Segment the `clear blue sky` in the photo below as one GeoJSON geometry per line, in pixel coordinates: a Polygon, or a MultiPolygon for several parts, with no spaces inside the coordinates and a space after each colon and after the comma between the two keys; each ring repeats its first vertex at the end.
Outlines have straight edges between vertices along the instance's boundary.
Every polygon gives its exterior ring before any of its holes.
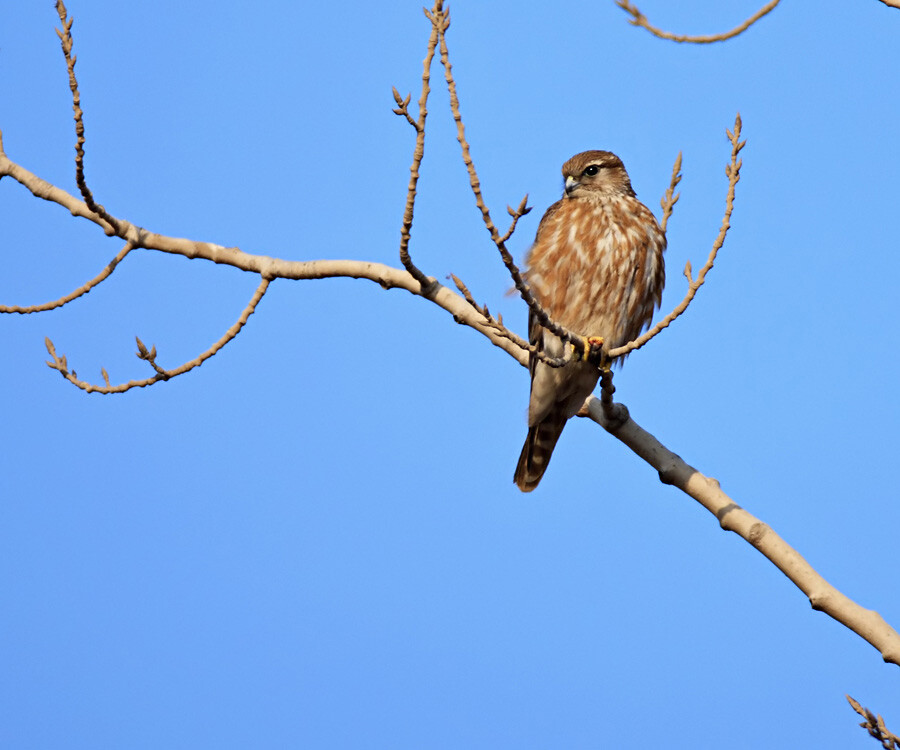
{"type": "MultiPolygon", "coordinates": [[[[0,457],[0,746],[6,748],[646,748],[830,748],[873,747],[842,697],[849,692],[900,731],[899,672],[859,637],[817,612],[783,574],[594,424],[570,423],[539,491],[523,497],[510,481],[526,429],[527,373],[506,355],[423,300],[362,281],[275,282],[241,337],[203,367],[175,381],[113,397],[82,394],[44,365],[46,335],[82,377],[122,381],[150,374],[133,353],[137,333],[169,368],[195,356],[231,326],[258,282],[234,269],[142,251],[129,257],[109,281],[61,311],[0,319],[4,449],[0,457]]],[[[471,143],[489,204],[500,221],[527,192],[534,207],[511,244],[521,258],[544,209],[560,195],[560,164],[577,151],[603,147],[622,156],[640,197],[656,211],[678,150],[685,152],[682,197],[669,227],[667,310],[684,295],[684,261],[700,266],[722,219],[728,146],[724,133],[740,109],[748,139],[731,235],[694,307],[617,375],[618,395],[641,424],[774,528],[838,588],[900,628],[897,461],[900,427],[897,324],[900,13],[874,0],[785,3],[741,38],[705,48],[662,42],[631,26],[613,2],[458,2],[448,37],[471,143]]],[[[416,99],[428,30],[419,2],[259,3],[70,0],[87,132],[87,176],[109,211],[150,229],[288,259],[355,258],[395,264],[414,133],[392,113],[391,85],[416,99]]],[[[20,3],[0,23],[0,123],[8,156],[51,182],[74,192],[71,106],[51,1],[20,3]]],[[[411,252],[425,271],[440,278],[452,272],[521,332],[525,319],[469,193],[437,67],[411,252]]],[[[1,303],[31,304],[59,297],[97,273],[120,248],[97,229],[4,179],[0,185],[1,303]]],[[[642,9],[667,29],[703,33],[732,28],[762,3],[643,0],[642,9]]]]}

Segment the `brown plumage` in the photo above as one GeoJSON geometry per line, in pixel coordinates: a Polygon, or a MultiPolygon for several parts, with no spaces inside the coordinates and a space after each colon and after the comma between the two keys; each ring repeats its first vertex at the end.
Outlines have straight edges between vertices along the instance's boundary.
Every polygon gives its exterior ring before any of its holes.
{"type": "MultiPolygon", "coordinates": [[[[663,254],[667,241],[653,214],[636,197],[622,161],[609,151],[586,151],[571,158],[562,167],[566,190],[561,200],[552,205],[543,216],[527,260],[526,278],[535,296],[552,319],[576,334],[603,337],[607,349],[618,347],[636,338],[649,323],[661,300],[665,277],[663,254]]],[[[567,420],[576,414],[600,378],[597,367],[583,361],[573,361],[560,368],[553,368],[530,356],[531,390],[528,417],[528,433],[513,479],[521,491],[529,492],[538,485],[567,420]]],[[[529,318],[530,341],[551,356],[560,357],[566,353],[562,341],[529,318]]]]}

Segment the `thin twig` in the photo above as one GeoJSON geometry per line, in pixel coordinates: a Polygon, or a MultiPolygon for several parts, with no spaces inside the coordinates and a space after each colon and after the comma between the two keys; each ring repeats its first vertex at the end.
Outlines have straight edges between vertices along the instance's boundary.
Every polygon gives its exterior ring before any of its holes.
{"type": "Polygon", "coordinates": [[[56,32],[59,37],[67,66],[70,89],[72,93],[73,101],[74,118],[76,127],[76,182],[87,206],[93,212],[105,220],[110,227],[106,234],[112,235],[116,233],[117,220],[106,212],[103,206],[95,202],[84,175],[84,146],[85,142],[83,116],[83,111],[80,105],[80,93],[74,70],[77,57],[72,54],[73,40],[71,33],[73,19],[68,18],[66,8],[62,0],[57,0],[56,7],[62,26],[62,30],[56,28],[56,32]]]}
{"type": "Polygon", "coordinates": [[[660,226],[665,235],[669,219],[673,212],[674,207],[680,197],[680,193],[675,193],[675,189],[681,180],[682,153],[680,151],[674,163],[669,187],[660,202],[661,207],[663,210],[660,226]]]}
{"type": "Polygon", "coordinates": [[[156,373],[153,377],[141,380],[134,380],[115,386],[111,385],[105,367],[100,371],[106,385],[100,386],[79,380],[75,371],[69,371],[66,355],[57,355],[54,344],[49,338],[45,338],[45,344],[48,352],[53,359],[46,364],[52,369],[56,369],[68,382],[89,393],[95,392],[104,394],[123,393],[133,388],[144,387],[179,376],[201,365],[234,339],[241,331],[267,290],[270,283],[269,277],[263,277],[253,296],[238,319],[219,340],[204,352],[192,360],[172,370],[163,369],[156,362],[157,353],[155,346],[149,351],[137,336],[138,358],[148,362],[156,373]]]}
{"type": "Polygon", "coordinates": [[[404,98],[401,97],[396,87],[392,87],[392,94],[398,106],[392,110],[397,116],[404,116],[407,121],[418,133],[420,130],[419,124],[410,115],[408,108],[411,98],[411,92],[404,98]]]}
{"type": "MultiPolygon", "coordinates": [[[[593,347],[584,336],[572,333],[552,319],[538,302],[506,247],[505,240],[511,233],[501,236],[491,217],[490,212],[484,201],[479,180],[470,151],[470,147],[465,135],[465,127],[461,116],[460,105],[446,41],[446,27],[440,32],[440,52],[449,94],[452,114],[457,127],[457,139],[461,147],[462,157],[469,176],[470,186],[483,221],[513,281],[515,286],[540,325],[564,341],[572,344],[578,356],[590,356],[593,352],[593,347]]],[[[524,199],[520,206],[521,213],[527,213],[524,199]]]]}
{"type": "Polygon", "coordinates": [[[515,210],[511,206],[507,206],[507,210],[512,218],[511,223],[506,233],[499,240],[505,244],[512,236],[517,226],[519,219],[531,212],[532,208],[527,206],[528,196],[527,193],[515,210]]]}
{"type": "Polygon", "coordinates": [[[502,321],[502,317],[494,318],[486,305],[478,305],[468,288],[456,275],[451,273],[450,277],[468,304],[484,318],[484,325],[493,330],[499,336],[512,342],[522,350],[537,357],[540,361],[552,367],[561,367],[572,361],[566,357],[552,357],[523,339],[505,326],[502,321]]]}
{"type": "Polygon", "coordinates": [[[882,746],[885,750],[900,750],[900,737],[888,730],[881,715],[876,715],[867,708],[862,707],[859,703],[850,696],[845,696],[853,709],[866,720],[858,725],[867,730],[870,736],[881,742],[882,746]]]}
{"type": "Polygon", "coordinates": [[[406,203],[403,218],[399,256],[404,267],[419,283],[424,291],[432,289],[435,282],[421,271],[412,260],[409,251],[409,247],[420,168],[424,154],[425,128],[427,113],[427,101],[430,91],[430,69],[439,37],[449,22],[449,17],[442,10],[442,0],[436,0],[432,10],[423,9],[432,25],[425,58],[423,62],[422,89],[418,104],[419,113],[417,121],[413,121],[408,112],[409,96],[401,100],[397,89],[393,89],[394,98],[398,105],[393,111],[399,115],[404,115],[416,130],[416,141],[410,173],[406,203]]]}
{"type": "Polygon", "coordinates": [[[0,305],[0,313],[12,313],[27,314],[46,311],[58,308],[86,294],[111,275],[118,265],[130,251],[134,249],[132,242],[127,242],[119,252],[98,275],[77,289],[56,300],[45,303],[28,306],[12,306],[0,305]]]}
{"type": "MultiPolygon", "coordinates": [[[[632,16],[630,24],[644,28],[656,37],[681,43],[688,43],[705,44],[728,40],[742,33],[757,21],[770,12],[779,4],[780,0],[772,0],[745,21],[730,31],[717,34],[701,36],[679,35],[668,32],[651,25],[644,14],[628,0],[616,0],[616,4],[632,16]]],[[[888,0],[881,0],[889,4],[888,0]]]]}
{"type": "Polygon", "coordinates": [[[732,145],[731,161],[726,167],[726,174],[729,180],[724,214],[721,226],[706,262],[695,280],[691,274],[691,263],[687,262],[684,273],[688,281],[688,290],[682,302],[670,313],[650,330],[633,341],[609,351],[607,355],[611,358],[620,357],[643,346],[685,312],[699,289],[704,284],[707,273],[712,269],[718,252],[722,246],[729,228],[734,202],[736,185],[739,181],[742,162],[738,155],[745,145],[747,141],[740,141],[742,122],[739,112],[735,120],[734,133],[726,129],[726,134],[732,145]]]}

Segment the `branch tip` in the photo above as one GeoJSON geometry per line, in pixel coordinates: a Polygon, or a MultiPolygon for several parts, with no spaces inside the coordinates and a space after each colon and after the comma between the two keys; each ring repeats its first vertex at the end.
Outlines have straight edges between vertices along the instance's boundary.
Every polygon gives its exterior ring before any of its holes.
{"type": "MultiPolygon", "coordinates": [[[[667,40],[683,43],[705,44],[722,41],[735,37],[745,31],[757,21],[770,12],[779,4],[780,0],[772,0],[749,18],[730,31],[716,34],[700,36],[680,35],[665,31],[649,23],[645,15],[627,0],[616,0],[616,5],[631,15],[630,24],[636,26],[640,26],[656,37],[667,40]]],[[[883,3],[889,0],[882,0],[883,3]]]]}
{"type": "Polygon", "coordinates": [[[139,351],[135,354],[139,358],[145,360],[149,358],[149,352],[144,344],[138,336],[135,336],[136,343],[139,351]]]}

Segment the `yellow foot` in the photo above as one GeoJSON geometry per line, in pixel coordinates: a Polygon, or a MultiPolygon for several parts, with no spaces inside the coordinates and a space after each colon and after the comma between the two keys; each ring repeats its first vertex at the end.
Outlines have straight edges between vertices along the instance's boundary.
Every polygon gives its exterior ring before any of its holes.
{"type": "Polygon", "coordinates": [[[584,352],[581,357],[592,364],[601,365],[605,359],[603,350],[604,338],[597,336],[591,336],[582,338],[584,348],[584,352]]]}

